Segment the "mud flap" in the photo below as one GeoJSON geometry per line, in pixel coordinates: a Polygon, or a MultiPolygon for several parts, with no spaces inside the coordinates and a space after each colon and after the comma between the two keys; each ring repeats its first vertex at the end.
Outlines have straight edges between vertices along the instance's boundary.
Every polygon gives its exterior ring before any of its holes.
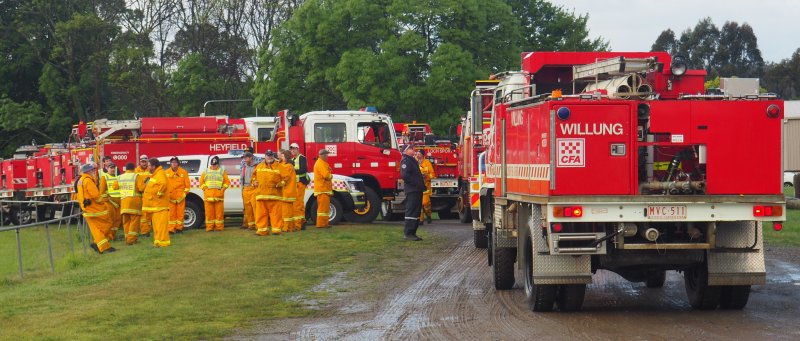
{"type": "Polygon", "coordinates": [[[517,238],[516,231],[514,228],[513,219],[511,219],[512,214],[507,211],[506,206],[496,204],[494,207],[494,217],[493,222],[494,230],[492,234],[493,239],[492,242],[494,248],[517,248],[517,238]]]}
{"type": "Polygon", "coordinates": [[[533,268],[532,273],[533,281],[538,285],[561,284],[588,284],[592,282],[591,265],[591,255],[582,255],[578,256],[574,255],[565,256],[559,255],[550,255],[550,251],[548,247],[547,240],[542,233],[543,220],[540,206],[536,205],[532,205],[531,212],[527,223],[532,241],[532,246],[533,268]]]}
{"type": "Polygon", "coordinates": [[[719,249],[707,251],[708,271],[708,285],[716,286],[727,285],[762,285],[766,283],[766,276],[763,245],[763,223],[751,221],[737,221],[735,222],[718,222],[716,228],[715,246],[719,249]]]}

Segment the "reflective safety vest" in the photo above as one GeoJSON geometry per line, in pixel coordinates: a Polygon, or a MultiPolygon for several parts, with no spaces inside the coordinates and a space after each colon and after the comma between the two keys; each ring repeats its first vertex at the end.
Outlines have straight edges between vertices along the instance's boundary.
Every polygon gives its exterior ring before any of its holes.
{"type": "Polygon", "coordinates": [[[293,158],[294,169],[296,173],[296,181],[306,183],[311,180],[310,179],[307,172],[307,165],[306,167],[302,167],[305,171],[306,172],[301,173],[301,157],[303,162],[305,162],[305,158],[302,154],[298,154],[295,158],[293,158]]]}
{"type": "Polygon", "coordinates": [[[120,198],[120,191],[116,189],[113,188],[113,184],[118,178],[117,176],[113,176],[109,173],[107,172],[103,172],[102,175],[105,178],[106,184],[107,189],[106,189],[108,196],[112,197],[113,198],[120,198]]]}
{"type": "Polygon", "coordinates": [[[209,189],[223,189],[223,171],[222,167],[215,170],[208,168],[205,173],[205,186],[209,189]]]}
{"type": "Polygon", "coordinates": [[[118,177],[119,190],[121,198],[137,197],[141,197],[141,193],[136,193],[136,178],[138,174],[132,172],[130,173],[124,173],[118,177]]]}

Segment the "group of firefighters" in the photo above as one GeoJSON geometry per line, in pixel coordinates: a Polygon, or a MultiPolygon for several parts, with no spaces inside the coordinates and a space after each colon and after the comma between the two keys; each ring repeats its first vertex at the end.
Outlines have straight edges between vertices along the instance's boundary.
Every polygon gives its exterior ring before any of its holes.
{"type": "MultiPolygon", "coordinates": [[[[81,177],[75,182],[76,197],[94,240],[92,248],[101,253],[117,251],[109,243],[116,238],[120,225],[123,229],[127,246],[137,243],[139,236],[149,236],[152,230],[154,247],[165,247],[171,244],[170,233],[182,233],[186,197],[191,187],[188,172],[180,166],[180,160],[176,157],[170,158],[170,167],[164,170],[157,159],[141,155],[138,166],[128,162],[124,173],[118,174],[116,165],[107,156],[104,160],[104,168],[98,172],[96,164],[90,162],[81,167],[81,177]]],[[[298,231],[305,228],[305,207],[304,202],[306,186],[310,183],[306,158],[299,151],[299,146],[294,142],[289,149],[278,152],[266,151],[263,161],[257,162],[251,148],[244,152],[241,170],[242,197],[244,206],[242,228],[254,230],[256,234],[263,236],[298,231]]],[[[214,156],[200,178],[200,186],[203,191],[206,231],[224,231],[224,192],[231,186],[227,171],[220,166],[218,157],[214,156]]],[[[330,195],[332,195],[332,172],[327,160],[328,150],[322,149],[314,166],[314,194],[318,202],[316,228],[328,228],[330,195]]]]}

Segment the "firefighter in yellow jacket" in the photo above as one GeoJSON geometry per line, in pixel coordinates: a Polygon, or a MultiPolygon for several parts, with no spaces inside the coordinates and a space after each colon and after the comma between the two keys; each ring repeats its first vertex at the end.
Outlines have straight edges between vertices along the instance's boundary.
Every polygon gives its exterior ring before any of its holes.
{"type": "Polygon", "coordinates": [[[293,165],[290,151],[282,150],[280,155],[281,165],[283,168],[280,173],[281,174],[281,178],[284,183],[282,187],[282,193],[283,203],[281,204],[282,208],[282,219],[283,223],[282,228],[282,232],[293,232],[300,229],[296,228],[294,221],[295,219],[293,215],[293,206],[297,198],[296,174],[293,165]]]}
{"type": "Polygon", "coordinates": [[[127,163],[125,173],[119,175],[116,187],[120,191],[121,202],[120,211],[123,228],[127,245],[138,243],[139,228],[142,211],[142,193],[144,192],[146,185],[143,177],[135,173],[135,165],[132,163],[127,163]]]}
{"type": "Polygon", "coordinates": [[[152,222],[154,246],[159,247],[165,247],[171,244],[168,228],[169,214],[169,185],[163,169],[160,165],[158,159],[150,159],[148,167],[151,175],[146,181],[146,186],[143,195],[143,205],[142,210],[145,216],[145,220],[152,222]]]}
{"type": "MultiPolygon", "coordinates": [[[[148,156],[143,154],[139,158],[139,164],[135,171],[136,174],[146,180],[148,178],[152,175],[149,170],[149,161],[148,156]]],[[[152,222],[147,219],[147,215],[142,214],[140,221],[140,234],[144,236],[150,236],[152,222]]]]}
{"type": "Polygon", "coordinates": [[[254,169],[255,185],[257,188],[255,199],[256,234],[263,236],[270,234],[280,235],[282,231],[281,226],[282,222],[280,205],[282,199],[280,169],[280,165],[275,162],[275,153],[268,150],[265,154],[265,159],[254,169]]]}
{"type": "Polygon", "coordinates": [[[87,163],[81,167],[81,176],[75,185],[76,189],[76,198],[83,212],[83,216],[88,225],[94,241],[92,248],[101,254],[116,251],[111,245],[108,239],[108,235],[111,227],[111,219],[108,213],[107,205],[102,202],[100,192],[95,181],[97,166],[93,163],[87,163]]]}
{"type": "Polygon", "coordinates": [[[170,213],[169,224],[169,233],[182,233],[183,228],[185,205],[186,205],[185,198],[190,189],[190,182],[188,172],[180,166],[180,160],[176,157],[170,158],[170,168],[165,171],[165,175],[169,184],[170,213]]]}
{"type": "Polygon", "coordinates": [[[332,189],[332,174],[330,166],[327,161],[329,152],[325,149],[321,149],[319,152],[319,157],[316,161],[314,167],[314,192],[317,202],[317,207],[316,228],[329,228],[330,204],[330,198],[333,194],[332,189]]]}
{"type": "Polygon", "coordinates": [[[432,181],[436,176],[434,168],[432,164],[425,156],[425,150],[421,150],[417,152],[417,160],[420,166],[419,167],[424,179],[426,189],[423,193],[422,200],[422,211],[420,217],[420,222],[424,221],[431,224],[432,218],[432,208],[431,204],[432,186],[432,181]]]}
{"type": "Polygon", "coordinates": [[[293,205],[293,221],[295,226],[295,230],[300,230],[305,229],[305,193],[307,186],[310,182],[306,157],[300,153],[300,148],[297,143],[293,143],[289,146],[293,157],[293,164],[296,175],[296,199],[293,205]]]}
{"type": "Polygon", "coordinates": [[[227,173],[219,164],[219,157],[215,156],[210,159],[210,165],[208,169],[202,173],[200,180],[201,188],[204,194],[204,202],[206,231],[224,231],[224,193],[230,185],[230,181],[227,173]]]}
{"type": "Polygon", "coordinates": [[[100,174],[100,187],[99,187],[102,199],[107,206],[112,223],[110,230],[109,237],[111,240],[115,240],[120,226],[121,226],[120,203],[121,202],[119,190],[114,188],[118,178],[117,166],[113,163],[109,163],[106,167],[106,170],[100,174]]]}

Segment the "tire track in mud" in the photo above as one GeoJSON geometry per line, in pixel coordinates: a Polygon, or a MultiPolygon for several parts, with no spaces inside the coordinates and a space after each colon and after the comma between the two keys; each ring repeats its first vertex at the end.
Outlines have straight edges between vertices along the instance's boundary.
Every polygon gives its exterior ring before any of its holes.
{"type": "Polygon", "coordinates": [[[431,326],[439,326],[444,323],[449,323],[467,326],[468,322],[475,319],[474,315],[460,313],[464,311],[476,311],[465,307],[472,299],[466,299],[464,295],[470,296],[477,293],[464,285],[472,267],[480,265],[481,252],[470,245],[472,240],[465,240],[447,252],[448,256],[436,264],[408,288],[402,289],[385,304],[371,320],[337,324],[328,323],[305,325],[298,334],[298,338],[319,340],[328,339],[357,340],[372,339],[404,339],[413,338],[436,339],[450,339],[455,335],[441,335],[429,332],[431,326]],[[452,308],[441,309],[444,305],[452,308]]]}
{"type": "Polygon", "coordinates": [[[800,265],[767,255],[767,286],[754,286],[748,306],[742,311],[692,311],[686,299],[682,274],[669,270],[663,289],[646,288],[645,283],[632,283],[611,272],[600,270],[593,277],[593,283],[587,286],[583,311],[571,313],[535,313],[528,310],[521,271],[516,272],[517,283],[512,290],[496,291],[493,284],[491,268],[486,265],[486,251],[473,249],[471,236],[454,228],[446,232],[452,237],[450,246],[439,252],[439,259],[420,259],[431,263],[425,270],[394,285],[387,285],[377,302],[355,301],[346,303],[345,309],[351,306],[366,307],[353,314],[341,309],[333,316],[295,325],[286,337],[305,340],[439,340],[467,339],[473,340],[543,339],[608,340],[629,339],[662,340],[685,339],[750,339],[800,340],[800,331],[795,327],[800,321],[800,265]]]}

